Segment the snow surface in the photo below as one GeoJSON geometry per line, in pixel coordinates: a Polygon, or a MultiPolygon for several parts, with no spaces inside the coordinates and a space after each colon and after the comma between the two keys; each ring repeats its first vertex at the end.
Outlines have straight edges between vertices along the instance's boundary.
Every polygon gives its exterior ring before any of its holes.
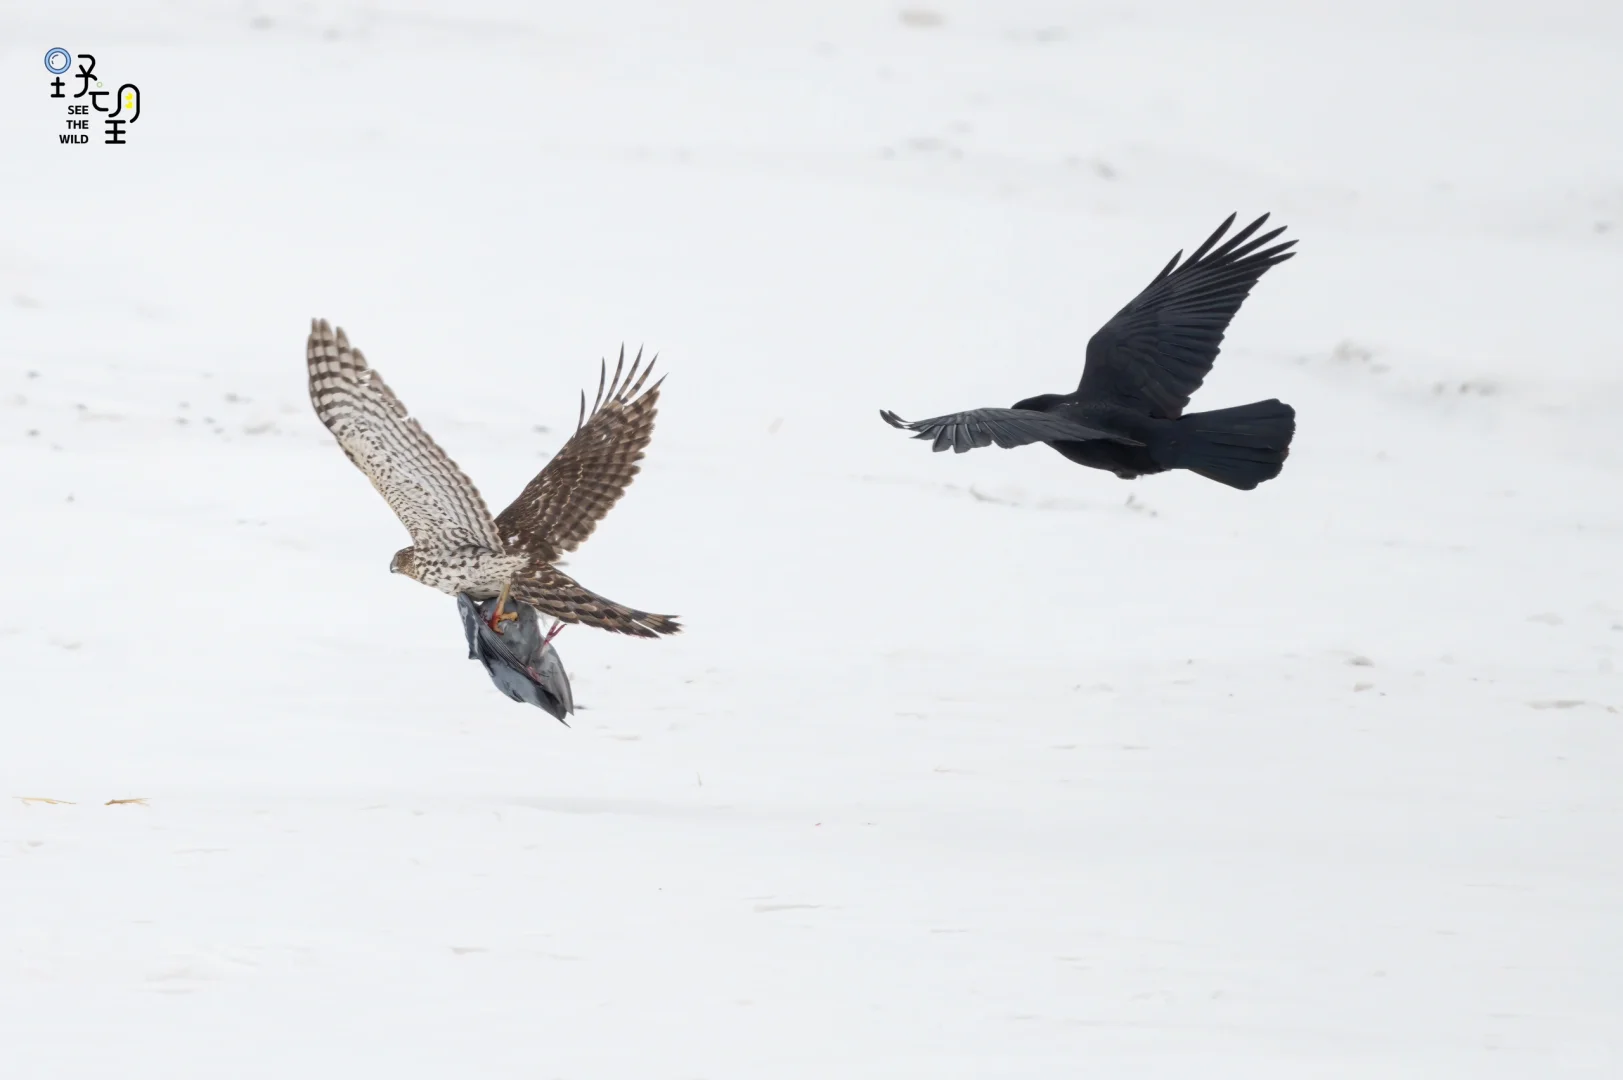
{"type": "Polygon", "coordinates": [[[1623,1077],[1623,321],[1623,7],[1608,0],[781,2],[54,2],[0,8],[0,476],[7,516],[0,571],[0,1077],[10,1078],[508,1077],[629,1079],[1623,1077]],[[606,596],[684,617],[687,633],[655,644],[572,628],[558,640],[582,708],[572,730],[500,696],[466,652],[453,601],[385,572],[406,535],[314,418],[304,392],[303,340],[312,315],[339,322],[498,506],[562,443],[601,355],[644,342],[670,374],[645,471],[570,568],[606,596]],[[1283,477],[1247,495],[1183,474],[1128,484],[1038,449],[937,456],[881,423],[1071,388],[1091,331],[1230,212],[1273,211],[1302,246],[1246,303],[1196,409],[1278,395],[1299,408],[1299,435],[1283,477]],[[128,147],[63,147],[40,56],[53,45],[84,52],[144,95],[128,147]]]}

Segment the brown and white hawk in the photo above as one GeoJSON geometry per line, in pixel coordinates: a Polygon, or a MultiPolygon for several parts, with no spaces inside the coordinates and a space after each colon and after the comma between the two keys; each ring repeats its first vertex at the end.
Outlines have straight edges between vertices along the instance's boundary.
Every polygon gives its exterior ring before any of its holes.
{"type": "MultiPolygon", "coordinates": [[[[641,352],[625,373],[623,348],[613,381],[607,381],[604,361],[597,399],[588,415],[583,392],[577,431],[509,506],[493,519],[476,487],[419,424],[340,329],[314,319],[306,347],[310,396],[316,413],[351,460],[383,496],[409,532],[413,544],[394,554],[389,568],[453,596],[465,593],[478,600],[515,598],[564,623],[579,623],[633,636],[654,637],[681,631],[674,617],[631,609],[585,589],[553,564],[585,541],[633,480],[652,434],[661,379],[641,393],[654,362],[641,369],[641,352]]],[[[499,606],[493,624],[518,617],[499,606]]]]}

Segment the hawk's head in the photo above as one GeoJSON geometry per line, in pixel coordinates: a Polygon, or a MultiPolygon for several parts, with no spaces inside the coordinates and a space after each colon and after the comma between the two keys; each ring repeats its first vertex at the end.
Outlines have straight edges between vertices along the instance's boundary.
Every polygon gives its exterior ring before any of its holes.
{"type": "Polygon", "coordinates": [[[414,548],[409,546],[398,551],[392,556],[389,569],[391,573],[402,573],[414,579],[419,577],[418,569],[416,565],[414,548]]]}

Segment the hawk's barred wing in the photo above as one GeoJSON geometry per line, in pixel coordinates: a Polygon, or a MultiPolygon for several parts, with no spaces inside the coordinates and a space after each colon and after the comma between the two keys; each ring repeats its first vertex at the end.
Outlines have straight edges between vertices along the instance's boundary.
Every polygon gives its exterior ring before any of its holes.
{"type": "Polygon", "coordinates": [[[1261,276],[1272,266],[1293,257],[1294,240],[1268,246],[1285,230],[1279,227],[1253,239],[1270,215],[1265,214],[1217,246],[1235,219],[1234,213],[1180,266],[1180,251],[1152,282],[1090,339],[1078,393],[1085,397],[1113,402],[1165,419],[1177,418],[1210,372],[1230,322],[1261,276]]]}
{"type": "Polygon", "coordinates": [[[674,617],[637,611],[606,599],[585,588],[554,566],[542,564],[512,581],[512,597],[564,622],[583,624],[614,632],[650,638],[680,632],[681,628],[674,617]]]}
{"type": "Polygon", "coordinates": [[[639,463],[651,438],[662,378],[638,396],[653,367],[654,359],[643,369],[640,350],[627,373],[622,348],[614,379],[608,380],[604,361],[597,397],[588,415],[583,392],[580,417],[575,433],[511,504],[496,517],[497,532],[507,551],[525,551],[550,564],[585,541],[640,471],[639,463]]]}
{"type": "Polygon", "coordinates": [[[1103,440],[1130,445],[1144,445],[1137,441],[1088,427],[1060,415],[1034,410],[999,408],[981,408],[915,422],[905,422],[893,412],[881,410],[880,416],[892,427],[917,432],[916,439],[933,440],[933,450],[938,453],[950,448],[959,453],[994,444],[1002,448],[1011,448],[1038,442],[1103,440]]]}
{"type": "Polygon", "coordinates": [[[326,320],[313,320],[306,348],[310,396],[317,416],[335,437],[342,450],[380,492],[409,532],[415,549],[431,553],[473,546],[502,551],[500,539],[485,503],[473,484],[422,428],[357,349],[353,349],[341,327],[335,333],[326,320]]]}

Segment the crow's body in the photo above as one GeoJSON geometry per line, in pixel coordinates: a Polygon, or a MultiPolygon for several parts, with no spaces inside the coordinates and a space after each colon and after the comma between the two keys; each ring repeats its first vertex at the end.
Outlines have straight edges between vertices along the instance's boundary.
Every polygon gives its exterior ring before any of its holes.
{"type": "Polygon", "coordinates": [[[1043,441],[1071,461],[1129,479],[1181,468],[1238,489],[1249,490],[1280,473],[1296,428],[1293,408],[1274,399],[1231,408],[1185,415],[1183,410],[1210,370],[1230,321],[1263,272],[1293,255],[1294,240],[1268,246],[1284,229],[1251,238],[1268,218],[1266,214],[1218,247],[1234,218],[1233,214],[1186,262],[1178,253],[1155,280],[1090,339],[1082,380],[1070,395],[1047,394],[1024,399],[1009,409],[980,409],[909,423],[889,412],[880,413],[886,422],[934,442],[933,450],[961,452],[993,444],[1006,448],[1043,441]]]}

